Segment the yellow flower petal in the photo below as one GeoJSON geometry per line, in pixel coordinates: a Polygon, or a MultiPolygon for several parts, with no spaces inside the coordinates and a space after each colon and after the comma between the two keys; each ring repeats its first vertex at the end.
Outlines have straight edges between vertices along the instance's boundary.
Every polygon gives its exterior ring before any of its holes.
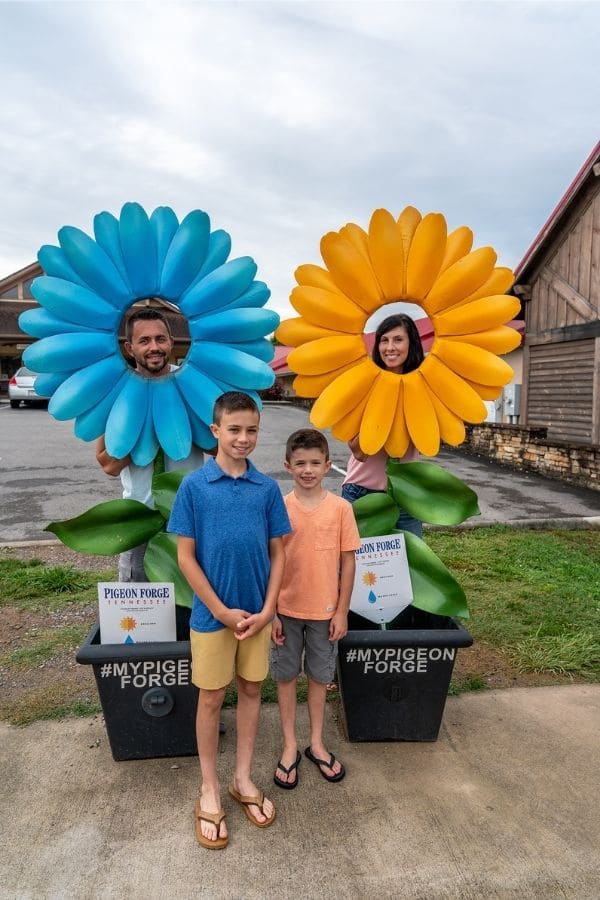
{"type": "Polygon", "coordinates": [[[386,371],[382,371],[371,389],[361,425],[359,443],[363,452],[369,455],[374,455],[381,449],[388,438],[396,410],[400,380],[399,376],[386,371]]]}
{"type": "Polygon", "coordinates": [[[321,253],[335,283],[342,292],[370,314],[378,308],[381,302],[381,296],[379,287],[375,280],[370,266],[360,251],[347,239],[334,232],[330,232],[323,237],[320,244],[321,253]]]}
{"type": "Polygon", "coordinates": [[[321,392],[311,411],[311,420],[316,427],[321,428],[327,427],[338,421],[349,413],[354,405],[365,397],[382,372],[369,358],[342,374],[321,392]]]}
{"type": "MultiPolygon", "coordinates": [[[[431,352],[440,359],[457,374],[475,382],[492,386],[501,386],[510,382],[513,375],[513,370],[508,364],[493,354],[481,348],[458,341],[449,341],[437,338],[431,352]]],[[[334,340],[342,340],[338,338],[334,340]]]]}
{"type": "Polygon", "coordinates": [[[297,375],[293,382],[293,387],[297,395],[301,397],[310,398],[319,397],[326,387],[334,382],[339,376],[353,368],[358,364],[351,363],[320,375],[311,375],[313,376],[297,375]]]}
{"type": "Polygon", "coordinates": [[[403,296],[404,282],[404,256],[402,234],[399,227],[391,213],[384,209],[378,209],[372,215],[369,227],[369,252],[375,273],[384,295],[386,301],[398,300],[403,296]]]}
{"type": "Polygon", "coordinates": [[[511,352],[521,345],[521,335],[513,328],[503,325],[498,327],[477,333],[454,336],[446,336],[444,340],[456,341],[460,341],[480,347],[495,354],[502,355],[511,352]]]}
{"type": "Polygon", "coordinates": [[[275,336],[281,344],[296,347],[308,342],[327,337],[336,336],[344,336],[343,332],[340,332],[314,325],[301,317],[284,320],[275,331],[275,336]]]}
{"type": "Polygon", "coordinates": [[[445,253],[439,273],[440,275],[461,258],[469,253],[472,249],[473,237],[473,233],[471,229],[466,226],[461,226],[448,234],[445,253]]]}
{"type": "Polygon", "coordinates": [[[507,292],[514,282],[514,273],[508,267],[496,267],[486,281],[479,288],[456,304],[455,307],[465,305],[475,300],[490,296],[503,294],[507,292]]]}
{"type": "Polygon", "coordinates": [[[434,355],[430,353],[419,370],[422,374],[433,394],[445,404],[452,413],[469,422],[479,422],[486,418],[486,408],[481,399],[473,389],[458,375],[450,369],[434,355]]]}
{"type": "Polygon", "coordinates": [[[382,290],[378,282],[377,278],[369,253],[368,235],[362,228],[354,223],[348,223],[340,229],[339,234],[346,239],[354,246],[364,259],[370,273],[372,280],[376,287],[379,296],[380,302],[384,299],[382,290]]]}
{"type": "MultiPolygon", "coordinates": [[[[492,386],[479,384],[466,379],[465,378],[465,383],[471,387],[481,398],[483,400],[494,400],[498,398],[502,392],[502,386],[492,386]]],[[[483,419],[478,420],[483,422],[483,419]]]]}
{"type": "Polygon", "coordinates": [[[362,417],[368,401],[369,394],[367,394],[348,414],[332,425],[331,429],[335,438],[341,441],[350,441],[359,434],[362,417]]]}
{"type": "Polygon", "coordinates": [[[520,309],[520,301],[515,297],[504,294],[476,300],[435,316],[434,328],[437,336],[457,335],[464,335],[486,330],[503,324],[516,316],[520,309]]]}
{"type": "Polygon", "coordinates": [[[362,336],[328,337],[313,341],[298,347],[291,351],[288,357],[288,366],[295,372],[302,375],[316,375],[328,372],[366,356],[366,349],[362,336]]]}
{"type": "Polygon", "coordinates": [[[311,264],[305,264],[298,267],[295,272],[295,278],[299,285],[311,286],[324,289],[344,296],[343,292],[338,288],[330,274],[327,270],[319,266],[311,264]]]}
{"type": "Polygon", "coordinates": [[[424,303],[425,311],[431,316],[454,305],[480,287],[489,277],[493,270],[497,255],[491,247],[483,247],[458,260],[436,280],[424,303]]]}
{"type": "Polygon", "coordinates": [[[388,438],[384,446],[386,451],[390,457],[400,458],[404,457],[408,449],[410,442],[410,438],[407,427],[405,418],[403,401],[404,395],[404,379],[398,378],[399,385],[398,396],[394,417],[388,438]]]}
{"type": "Polygon", "coordinates": [[[443,215],[436,213],[429,213],[421,221],[415,231],[408,255],[407,264],[406,293],[407,299],[419,302],[427,295],[436,279],[444,256],[446,244],[446,222],[443,215]]]}
{"type": "Polygon", "coordinates": [[[465,439],[466,435],[466,431],[463,420],[450,411],[432,391],[431,398],[438,420],[441,440],[452,446],[459,446],[465,439]]]}
{"type": "Polygon", "coordinates": [[[290,296],[290,301],[293,307],[308,321],[322,327],[353,334],[362,333],[367,318],[365,313],[349,299],[339,294],[309,286],[301,286],[293,289],[290,296]]]}
{"type": "Polygon", "coordinates": [[[429,456],[435,456],[439,450],[440,437],[438,419],[431,398],[429,389],[419,370],[416,370],[403,377],[404,393],[403,399],[405,416],[408,430],[412,441],[416,448],[422,453],[429,456]]]}

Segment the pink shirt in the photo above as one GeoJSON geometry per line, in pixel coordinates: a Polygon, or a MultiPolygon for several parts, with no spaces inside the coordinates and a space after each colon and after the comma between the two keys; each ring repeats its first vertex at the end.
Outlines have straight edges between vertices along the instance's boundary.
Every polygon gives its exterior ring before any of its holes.
{"type": "MultiPolygon", "coordinates": [[[[363,487],[379,491],[387,491],[387,477],[385,469],[387,461],[389,457],[385,450],[381,450],[376,454],[367,458],[364,462],[359,461],[352,454],[349,460],[347,468],[347,473],[343,483],[357,484],[363,487]]],[[[411,462],[418,459],[418,452],[411,442],[404,457],[402,457],[401,462],[411,462]]]]}

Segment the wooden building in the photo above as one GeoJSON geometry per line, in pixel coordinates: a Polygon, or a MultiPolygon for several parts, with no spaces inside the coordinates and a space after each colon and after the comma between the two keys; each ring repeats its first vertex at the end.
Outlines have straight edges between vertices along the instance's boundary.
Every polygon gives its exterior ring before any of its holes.
{"type": "Polygon", "coordinates": [[[516,269],[514,292],[522,300],[525,312],[525,333],[520,424],[527,427],[546,427],[548,439],[569,441],[575,444],[600,444],[600,141],[596,146],[516,269]]]}

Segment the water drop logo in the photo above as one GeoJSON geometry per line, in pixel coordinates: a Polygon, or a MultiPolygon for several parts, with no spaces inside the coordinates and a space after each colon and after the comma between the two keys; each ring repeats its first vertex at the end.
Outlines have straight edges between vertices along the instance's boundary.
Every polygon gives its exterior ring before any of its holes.
{"type": "Polygon", "coordinates": [[[377,595],[371,590],[368,595],[368,599],[369,603],[374,604],[377,602],[377,595]]]}

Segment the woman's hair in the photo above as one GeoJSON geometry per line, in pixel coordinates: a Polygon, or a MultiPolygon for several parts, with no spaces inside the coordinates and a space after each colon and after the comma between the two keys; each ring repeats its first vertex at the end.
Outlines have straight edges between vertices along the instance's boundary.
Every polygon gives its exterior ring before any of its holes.
{"type": "Polygon", "coordinates": [[[424,355],[420,335],[413,319],[405,314],[394,314],[383,320],[377,327],[372,354],[372,358],[376,365],[383,369],[387,369],[380,354],[379,346],[382,336],[396,327],[405,327],[409,343],[409,352],[402,371],[404,375],[418,368],[423,361],[424,355]]]}

